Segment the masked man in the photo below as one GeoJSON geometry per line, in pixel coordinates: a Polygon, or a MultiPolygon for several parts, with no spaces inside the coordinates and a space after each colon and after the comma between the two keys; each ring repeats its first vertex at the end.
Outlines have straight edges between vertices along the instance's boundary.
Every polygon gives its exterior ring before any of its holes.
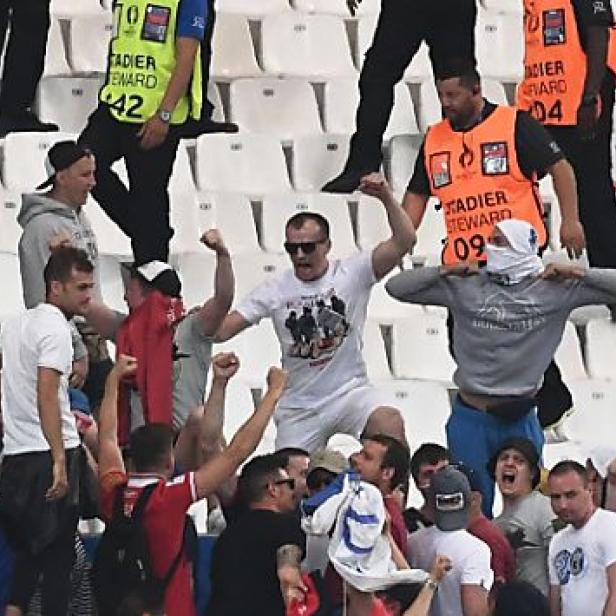
{"type": "Polygon", "coordinates": [[[446,306],[452,312],[454,324],[453,348],[457,365],[454,380],[459,389],[447,427],[448,446],[453,458],[469,465],[477,472],[484,500],[484,512],[491,515],[494,490],[493,480],[487,470],[488,461],[507,437],[520,436],[528,438],[541,453],[544,436],[537,418],[535,396],[541,384],[543,375],[561,340],[566,321],[571,311],[578,306],[611,303],[616,299],[616,271],[591,268],[587,270],[575,265],[551,264],[545,269],[538,255],[538,233],[529,222],[518,220],[505,220],[496,225],[486,244],[487,266],[481,269],[465,263],[436,267],[427,267],[406,271],[390,279],[386,286],[388,293],[402,302],[446,306]]]}

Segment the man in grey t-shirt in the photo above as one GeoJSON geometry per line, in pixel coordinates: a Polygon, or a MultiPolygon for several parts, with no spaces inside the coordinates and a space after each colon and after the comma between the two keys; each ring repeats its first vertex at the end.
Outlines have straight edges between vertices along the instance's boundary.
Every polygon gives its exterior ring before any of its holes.
{"type": "Polygon", "coordinates": [[[497,224],[486,248],[487,264],[483,271],[463,262],[454,266],[426,267],[404,272],[389,280],[386,287],[390,295],[404,302],[448,307],[454,318],[453,348],[457,366],[453,379],[460,390],[447,425],[448,446],[453,458],[466,463],[479,473],[484,501],[484,513],[491,518],[495,483],[487,470],[487,464],[504,439],[515,436],[528,437],[540,453],[543,445],[543,434],[537,418],[535,396],[541,384],[542,377],[561,340],[568,316],[574,308],[585,305],[616,303],[616,271],[551,263],[545,270],[537,254],[537,233],[529,223],[518,220],[507,220],[497,224]]]}

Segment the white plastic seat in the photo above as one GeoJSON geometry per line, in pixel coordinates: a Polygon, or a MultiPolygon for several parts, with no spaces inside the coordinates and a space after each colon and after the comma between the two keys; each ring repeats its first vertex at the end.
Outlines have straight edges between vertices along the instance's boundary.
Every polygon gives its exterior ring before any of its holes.
{"type": "Polygon", "coordinates": [[[276,191],[282,192],[291,190],[284,154],[279,141],[264,135],[246,134],[242,133],[237,135],[219,134],[201,136],[197,141],[196,154],[196,174],[197,184],[200,190],[227,192],[239,192],[257,196],[276,191]]]}
{"type": "Polygon", "coordinates": [[[443,212],[436,209],[438,203],[436,199],[430,198],[427,203],[425,212],[420,226],[417,232],[417,242],[413,249],[412,258],[423,262],[435,263],[440,263],[443,246],[443,240],[447,237],[443,212]]]}
{"type": "MultiPolygon", "coordinates": [[[[333,133],[352,134],[355,130],[355,115],[359,100],[359,92],[356,79],[338,79],[329,81],[325,86],[324,93],[325,100],[324,105],[324,123],[327,131],[333,133]]],[[[398,134],[410,134],[419,133],[418,129],[413,104],[408,87],[403,81],[395,85],[394,94],[394,104],[384,136],[386,140],[398,134]]]]}
{"type": "Polygon", "coordinates": [[[104,12],[104,10],[98,0],[80,0],[77,2],[74,0],[51,0],[50,7],[50,11],[53,16],[64,19],[69,19],[77,16],[97,14],[104,12]]]}
{"type": "Polygon", "coordinates": [[[212,43],[212,53],[211,74],[214,79],[224,80],[242,77],[254,77],[262,75],[262,71],[258,65],[247,19],[242,14],[224,13],[217,13],[212,43]]]}
{"type": "Polygon", "coordinates": [[[314,90],[308,81],[293,79],[260,78],[262,79],[238,79],[232,82],[230,88],[230,104],[232,121],[237,123],[243,130],[255,133],[266,134],[284,141],[289,141],[299,136],[322,133],[321,123],[314,90]]]}
{"type": "Polygon", "coordinates": [[[353,64],[348,40],[343,20],[334,16],[316,15],[307,15],[296,12],[265,16],[262,22],[262,65],[265,71],[274,75],[297,76],[318,78],[324,81],[331,77],[355,75],[356,71],[353,64]]]}
{"type": "Polygon", "coordinates": [[[379,243],[391,235],[385,211],[380,201],[376,198],[361,194],[358,200],[356,221],[357,237],[357,243],[360,249],[365,250],[372,249],[379,243]]]}
{"type": "Polygon", "coordinates": [[[344,197],[323,193],[294,193],[290,194],[271,194],[264,197],[262,205],[262,218],[261,222],[262,236],[262,246],[267,251],[284,254],[285,228],[287,220],[293,215],[306,211],[316,212],[325,216],[330,225],[330,236],[332,244],[331,255],[335,257],[348,256],[358,251],[354,240],[349,212],[344,197]]]}
{"type": "Polygon", "coordinates": [[[399,378],[406,378],[432,380],[450,383],[455,369],[455,364],[448,350],[448,340],[446,320],[439,315],[425,311],[422,315],[415,311],[409,318],[401,319],[394,322],[392,333],[392,366],[395,376],[399,378]]]}
{"type": "Polygon", "coordinates": [[[48,36],[44,69],[44,76],[69,75],[71,72],[67,59],[66,51],[60,23],[57,18],[51,17],[50,26],[48,36]]]}
{"type": "Polygon", "coordinates": [[[48,175],[44,165],[48,149],[57,142],[69,139],[75,139],[75,135],[71,133],[51,132],[20,132],[18,133],[9,133],[4,140],[2,177],[4,186],[10,190],[29,192],[33,191],[35,187],[47,179],[48,175]]]}
{"type": "Polygon", "coordinates": [[[301,191],[318,191],[329,180],[337,175],[344,166],[349,151],[349,139],[348,135],[321,134],[323,135],[310,135],[296,138],[293,143],[292,170],[293,183],[296,190],[301,191]]]}
{"type": "Polygon", "coordinates": [[[484,0],[483,4],[488,11],[494,13],[523,14],[523,3],[518,0],[484,0]]]}
{"type": "Polygon", "coordinates": [[[567,418],[565,426],[570,439],[576,442],[581,442],[613,446],[616,441],[616,421],[614,421],[614,410],[616,406],[616,383],[597,379],[571,382],[569,386],[572,393],[576,412],[567,418]]]}
{"type": "MultiPolygon", "coordinates": [[[[198,198],[197,224],[198,232],[193,232],[197,241],[201,234],[211,228],[218,228],[222,234],[225,243],[232,255],[247,252],[257,253],[260,249],[250,201],[246,196],[239,193],[199,193],[198,198]]],[[[195,246],[195,250],[206,250],[203,245],[195,246]]]]}
{"type": "Polygon", "coordinates": [[[367,319],[364,330],[363,337],[363,356],[366,364],[368,376],[371,383],[377,384],[382,382],[391,381],[393,378],[389,367],[385,345],[378,322],[367,319]]]}
{"type": "Polygon", "coordinates": [[[100,272],[101,292],[104,303],[111,308],[122,312],[127,312],[127,305],[124,299],[125,292],[123,280],[121,272],[121,260],[114,256],[108,255],[101,255],[99,260],[100,268],[100,272]]]}
{"type": "Polygon", "coordinates": [[[413,174],[415,164],[421,145],[422,137],[418,135],[395,135],[390,142],[389,178],[393,189],[395,193],[404,193],[413,174]]]}
{"type": "Polygon", "coordinates": [[[606,379],[616,381],[616,364],[614,360],[615,356],[616,342],[616,325],[609,319],[591,319],[586,326],[586,359],[588,371],[591,378],[598,379],[606,379]]]}
{"type": "MultiPolygon", "coordinates": [[[[439,122],[442,118],[442,110],[435,84],[432,80],[426,80],[422,82],[420,89],[420,101],[418,117],[418,121],[421,131],[425,132],[429,126],[439,122]]],[[[508,105],[505,89],[502,84],[494,80],[486,79],[482,79],[482,91],[485,98],[494,103],[508,105]]]]}
{"type": "Polygon", "coordinates": [[[291,10],[287,0],[260,0],[256,2],[253,0],[217,0],[216,7],[217,13],[217,17],[223,13],[238,13],[244,16],[248,16],[252,18],[257,17],[261,17],[267,15],[288,12],[291,10]]]}
{"type": "Polygon", "coordinates": [[[176,267],[182,284],[182,294],[185,305],[188,309],[203,305],[205,301],[211,297],[213,292],[213,279],[216,263],[215,256],[208,250],[204,248],[201,253],[190,252],[173,255],[173,263],[176,267]]]}
{"type": "MultiPolygon", "coordinates": [[[[291,5],[298,11],[314,14],[327,14],[336,15],[347,19],[351,17],[346,0],[292,0],[291,5]]],[[[380,4],[379,0],[363,0],[356,10],[355,17],[378,14],[380,10],[380,4]]]]}
{"type": "Polygon", "coordinates": [[[21,207],[21,194],[16,192],[12,193],[0,188],[0,252],[17,254],[18,250],[18,243],[22,233],[22,229],[16,219],[21,207]]]}
{"type": "Polygon", "coordinates": [[[211,118],[215,121],[221,122],[225,120],[224,111],[223,105],[219,89],[215,82],[213,80],[209,80],[207,88],[207,97],[210,102],[214,105],[214,110],[211,118]]]}
{"type": "Polygon", "coordinates": [[[417,313],[421,319],[425,310],[420,306],[400,302],[391,297],[386,291],[385,286],[386,280],[400,271],[397,267],[390,274],[373,286],[371,291],[367,314],[368,318],[383,325],[392,326],[397,320],[411,318],[417,313]]]}
{"type": "Polygon", "coordinates": [[[85,212],[91,224],[97,239],[98,249],[102,255],[111,255],[123,257],[129,257],[132,253],[129,239],[107,215],[93,198],[89,198],[85,206],[85,212]]]}
{"type": "Polygon", "coordinates": [[[0,252],[0,279],[3,285],[2,300],[0,303],[0,320],[3,320],[6,316],[11,315],[24,310],[24,306],[21,279],[18,258],[16,254],[10,253],[0,252]]]}
{"type": "Polygon", "coordinates": [[[45,121],[57,123],[62,131],[79,133],[86,124],[88,118],[98,104],[98,93],[103,81],[102,77],[45,77],[40,81],[37,99],[37,107],[40,118],[45,121]]]}
{"type": "MultiPolygon", "coordinates": [[[[223,429],[223,434],[228,443],[231,440],[237,431],[248,419],[253,414],[255,406],[251,391],[247,384],[236,379],[232,379],[227,388],[225,399],[225,407],[223,429]]],[[[240,357],[240,363],[243,357],[240,357]]]]}
{"type": "Polygon", "coordinates": [[[234,305],[236,305],[251,291],[257,286],[268,279],[279,276],[284,271],[290,268],[291,264],[289,260],[286,256],[261,251],[254,253],[241,253],[234,257],[233,261],[233,265],[235,277],[235,300],[234,305]]]}
{"type": "Polygon", "coordinates": [[[481,75],[485,77],[498,79],[502,81],[517,83],[523,75],[524,39],[522,14],[499,14],[480,8],[478,12],[475,33],[478,62],[478,69],[481,75]]]}
{"type": "MultiPolygon", "coordinates": [[[[560,370],[563,378],[566,383],[576,380],[588,378],[584,365],[581,346],[574,324],[567,321],[562,340],[555,353],[554,359],[560,370]]],[[[614,373],[616,377],[616,371],[614,373]]]]}
{"type": "Polygon", "coordinates": [[[112,33],[112,16],[110,12],[102,11],[95,14],[76,17],[70,21],[69,34],[69,61],[74,72],[81,73],[102,73],[106,72],[109,43],[112,33]]]}
{"type": "Polygon", "coordinates": [[[432,381],[404,380],[396,380],[384,385],[385,389],[393,394],[405,423],[405,432],[407,440],[412,451],[419,447],[422,443],[431,442],[447,446],[445,426],[451,412],[448,390],[440,383],[432,381]]]}

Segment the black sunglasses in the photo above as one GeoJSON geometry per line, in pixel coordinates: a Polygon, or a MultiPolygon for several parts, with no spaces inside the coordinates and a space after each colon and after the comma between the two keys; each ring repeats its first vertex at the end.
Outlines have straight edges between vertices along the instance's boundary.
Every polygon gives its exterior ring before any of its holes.
{"type": "Polygon", "coordinates": [[[316,250],[316,246],[327,241],[327,239],[321,239],[321,240],[306,242],[285,242],[284,247],[285,251],[290,255],[296,255],[301,247],[301,249],[304,254],[311,254],[316,250]]]}
{"type": "Polygon", "coordinates": [[[282,479],[274,481],[274,485],[284,485],[284,484],[288,485],[289,489],[293,491],[295,488],[295,479],[293,478],[285,478],[287,479],[282,479]]]}

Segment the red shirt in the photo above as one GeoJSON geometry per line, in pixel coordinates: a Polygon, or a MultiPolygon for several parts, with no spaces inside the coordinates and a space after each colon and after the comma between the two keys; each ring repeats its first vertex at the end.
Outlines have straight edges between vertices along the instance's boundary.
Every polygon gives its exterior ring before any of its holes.
{"type": "Polygon", "coordinates": [[[499,581],[508,582],[513,580],[515,575],[515,559],[513,551],[509,542],[501,529],[482,515],[467,528],[468,532],[485,542],[491,550],[491,567],[494,573],[495,581],[499,581]]]}
{"type": "MultiPolygon", "coordinates": [[[[144,513],[143,522],[149,542],[152,568],[155,575],[161,577],[165,576],[184,541],[185,516],[189,507],[196,499],[196,491],[194,483],[194,473],[188,473],[167,481],[161,476],[149,474],[132,474],[128,477],[124,472],[112,471],[103,476],[100,481],[102,515],[105,521],[109,521],[112,514],[116,490],[126,485],[124,506],[126,515],[131,512],[143,488],[156,481],[158,485],[150,497],[144,513]]],[[[167,616],[196,616],[196,609],[193,597],[192,568],[190,561],[183,555],[167,587],[165,597],[165,612],[167,616]]]]}

